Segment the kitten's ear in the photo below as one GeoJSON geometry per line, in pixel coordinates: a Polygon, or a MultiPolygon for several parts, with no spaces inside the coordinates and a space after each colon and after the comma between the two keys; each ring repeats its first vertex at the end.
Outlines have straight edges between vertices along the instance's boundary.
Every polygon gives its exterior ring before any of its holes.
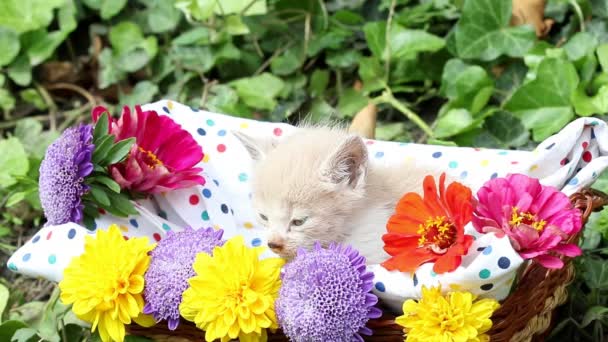
{"type": "Polygon", "coordinates": [[[323,164],[321,170],[321,177],[323,181],[335,184],[345,184],[352,188],[359,188],[364,184],[368,163],[368,158],[367,149],[361,137],[357,136],[349,136],[330,156],[323,164]]]}
{"type": "Polygon", "coordinates": [[[247,150],[254,161],[259,161],[265,158],[268,152],[275,148],[278,143],[276,139],[272,138],[264,139],[262,138],[252,137],[242,132],[238,131],[232,131],[232,134],[238,138],[247,150]]]}

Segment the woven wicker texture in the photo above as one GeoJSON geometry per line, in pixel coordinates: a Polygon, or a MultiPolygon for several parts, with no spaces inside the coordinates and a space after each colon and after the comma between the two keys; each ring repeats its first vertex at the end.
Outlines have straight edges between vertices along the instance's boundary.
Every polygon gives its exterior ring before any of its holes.
{"type": "MultiPolygon", "coordinates": [[[[563,269],[555,270],[548,270],[533,262],[525,271],[516,289],[502,304],[492,317],[494,325],[489,332],[492,342],[524,342],[542,340],[551,324],[555,308],[565,302],[567,298],[566,288],[574,277],[574,268],[570,260],[566,260],[566,265],[563,269]]],[[[148,337],[156,341],[167,342],[177,342],[200,341],[204,340],[204,333],[189,322],[182,322],[176,331],[169,331],[166,325],[162,324],[149,328],[144,328],[134,325],[128,327],[128,334],[148,337]]],[[[373,336],[365,338],[366,341],[387,342],[403,341],[403,329],[394,323],[394,316],[385,315],[378,319],[370,321],[368,325],[374,332],[373,336]]],[[[586,222],[590,214],[608,204],[608,195],[594,190],[584,190],[569,197],[574,206],[583,212],[583,222],[586,222]]],[[[284,335],[277,333],[269,337],[269,341],[289,341],[284,335]]],[[[571,242],[578,241],[579,236],[572,236],[571,242]]]]}

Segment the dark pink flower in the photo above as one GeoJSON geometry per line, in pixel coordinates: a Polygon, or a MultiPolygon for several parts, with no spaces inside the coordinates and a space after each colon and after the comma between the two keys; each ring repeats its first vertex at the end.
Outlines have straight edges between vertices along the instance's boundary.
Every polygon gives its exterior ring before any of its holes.
{"type": "Polygon", "coordinates": [[[541,185],[538,180],[521,174],[513,174],[503,178],[498,178],[488,181],[477,193],[478,200],[473,219],[473,225],[479,232],[504,232],[510,239],[513,246],[524,259],[534,259],[546,268],[563,268],[563,261],[555,255],[562,255],[573,257],[581,254],[580,248],[574,244],[566,243],[569,237],[579,232],[582,226],[581,212],[573,207],[569,199],[566,195],[555,188],[541,185]]]}
{"type": "MultiPolygon", "coordinates": [[[[202,160],[204,155],[202,149],[188,132],[184,130],[169,117],[159,115],[154,111],[142,111],[141,106],[135,106],[135,112],[131,112],[130,108],[125,106],[121,117],[117,120],[109,118],[109,133],[115,136],[117,141],[134,137],[136,142],[132,147],[127,158],[121,162],[110,166],[109,171],[114,180],[124,189],[145,193],[158,193],[176,189],[205,184],[205,179],[199,174],[203,169],[193,167],[202,160]]],[[[95,123],[107,109],[99,105],[91,112],[95,123]]]]}

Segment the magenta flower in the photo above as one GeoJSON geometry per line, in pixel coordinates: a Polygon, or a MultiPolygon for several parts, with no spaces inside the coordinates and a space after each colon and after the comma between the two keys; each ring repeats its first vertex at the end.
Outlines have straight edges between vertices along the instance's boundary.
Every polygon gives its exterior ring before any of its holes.
{"type": "Polygon", "coordinates": [[[555,255],[562,255],[573,257],[581,254],[580,248],[574,244],[567,243],[569,237],[579,232],[582,226],[581,212],[573,207],[569,198],[563,193],[552,187],[541,185],[538,180],[521,174],[513,174],[503,178],[498,178],[488,181],[477,193],[478,200],[473,219],[473,225],[480,232],[504,232],[509,238],[514,248],[525,259],[533,259],[547,268],[563,268],[563,261],[555,255]]]}
{"type": "MultiPolygon", "coordinates": [[[[109,132],[119,140],[135,137],[136,140],[131,149],[127,158],[121,162],[110,166],[109,171],[113,179],[124,189],[145,193],[158,193],[176,189],[205,184],[205,179],[199,174],[203,169],[193,167],[202,160],[204,155],[202,149],[188,132],[184,130],[168,116],[160,116],[154,111],[142,111],[141,106],[136,106],[134,113],[125,105],[121,118],[117,120],[110,118],[109,127],[109,132]]],[[[96,122],[107,109],[99,105],[92,111],[93,118],[96,122]]]]}

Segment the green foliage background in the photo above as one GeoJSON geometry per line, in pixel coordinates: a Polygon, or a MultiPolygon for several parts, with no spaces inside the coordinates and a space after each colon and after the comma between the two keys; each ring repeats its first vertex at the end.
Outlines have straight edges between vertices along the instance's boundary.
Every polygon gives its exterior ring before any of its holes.
{"type": "MultiPolygon", "coordinates": [[[[604,0],[548,0],[545,15],[555,21],[549,35],[539,40],[531,26],[510,27],[512,0],[220,0],[1,0],[0,9],[0,107],[2,111],[0,150],[0,246],[3,261],[41,225],[40,205],[37,198],[37,170],[46,147],[65,127],[87,119],[94,103],[135,105],[165,98],[214,111],[248,118],[294,122],[306,117],[310,121],[348,120],[371,101],[380,108],[377,139],[479,147],[529,149],[579,116],[602,116],[608,112],[608,2],[604,0]]],[[[593,215],[582,240],[585,255],[577,260],[577,279],[570,288],[570,302],[560,310],[552,336],[553,340],[601,340],[608,322],[608,210],[593,215]]],[[[58,300],[52,284],[24,279],[5,270],[0,288],[0,341],[75,341],[93,338],[58,300]]],[[[608,191],[608,177],[602,176],[595,187],[608,191]]]]}

